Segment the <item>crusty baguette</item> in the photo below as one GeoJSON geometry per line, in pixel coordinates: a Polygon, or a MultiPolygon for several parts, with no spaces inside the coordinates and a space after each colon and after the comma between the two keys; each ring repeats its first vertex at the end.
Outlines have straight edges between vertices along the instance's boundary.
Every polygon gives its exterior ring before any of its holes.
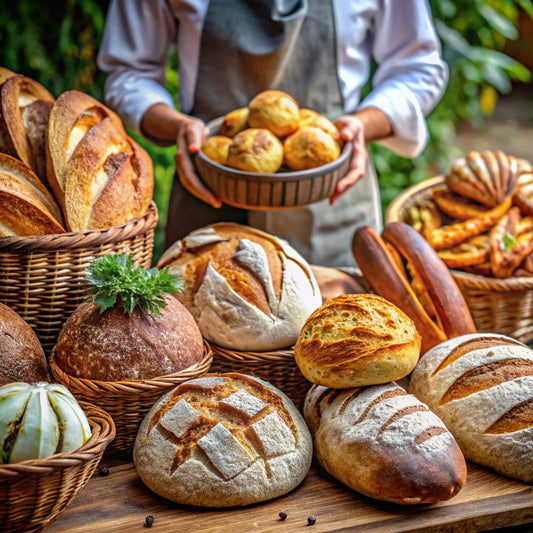
{"type": "Polygon", "coordinates": [[[395,383],[389,383],[367,387],[337,390],[315,385],[307,393],[304,405],[304,415],[313,436],[315,456],[324,469],[337,479],[351,488],[372,498],[406,505],[413,504],[425,504],[448,500],[459,492],[466,480],[466,466],[464,457],[454,439],[441,420],[422,403],[395,383]]]}
{"type": "Polygon", "coordinates": [[[488,333],[479,333],[452,338],[426,352],[411,375],[409,391],[430,407],[444,422],[455,438],[467,459],[493,469],[503,475],[533,483],[533,351],[527,346],[509,337],[488,333]]]}

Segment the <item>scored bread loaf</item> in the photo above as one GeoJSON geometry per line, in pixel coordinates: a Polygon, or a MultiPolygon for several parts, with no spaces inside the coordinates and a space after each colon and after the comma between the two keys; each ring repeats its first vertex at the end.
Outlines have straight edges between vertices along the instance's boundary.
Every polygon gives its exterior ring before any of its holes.
{"type": "Polygon", "coordinates": [[[153,168],[151,159],[145,150],[128,136],[120,119],[114,112],[90,96],[75,90],[62,93],[52,107],[49,119],[46,149],[47,173],[48,182],[63,211],[67,227],[71,231],[79,231],[109,227],[125,223],[145,213],[152,198],[153,190],[153,168]]]}
{"type": "Polygon", "coordinates": [[[507,336],[488,333],[479,333],[461,336],[445,341],[426,352],[411,375],[409,390],[430,407],[444,422],[454,436],[466,458],[506,476],[533,483],[533,351],[527,346],[507,336]]]}
{"type": "Polygon", "coordinates": [[[328,300],[308,317],[300,332],[294,349],[296,362],[303,375],[312,383],[335,388],[342,388],[366,385],[374,385],[399,379],[408,375],[417,363],[420,353],[421,338],[412,320],[402,311],[392,303],[378,295],[362,293],[341,295],[328,300]]]}
{"type": "Polygon", "coordinates": [[[65,233],[60,209],[52,196],[45,186],[27,165],[17,159],[6,154],[0,153],[0,236],[28,236],[65,233]]]}
{"type": "Polygon", "coordinates": [[[278,497],[297,487],[308,473],[312,458],[312,443],[309,431],[302,416],[286,395],[270,384],[256,377],[232,373],[195,378],[179,385],[156,402],[144,419],[139,429],[133,451],[134,464],[143,482],[158,495],[181,504],[209,507],[227,507],[248,505],[278,497]]]}
{"type": "Polygon", "coordinates": [[[341,482],[353,489],[372,498],[402,504],[424,504],[448,500],[457,494],[466,481],[466,465],[464,457],[454,439],[441,420],[422,403],[395,383],[388,383],[374,386],[339,390],[313,385],[306,395],[304,406],[304,416],[313,436],[315,457],[324,469],[341,482]]]}
{"type": "Polygon", "coordinates": [[[165,251],[158,263],[159,268],[168,267],[171,273],[179,275],[183,279],[184,290],[174,294],[193,314],[205,338],[209,341],[221,346],[240,351],[262,351],[286,348],[294,344],[302,326],[310,313],[322,303],[320,290],[308,263],[285,241],[262,231],[236,223],[218,223],[195,230],[165,251]]]}

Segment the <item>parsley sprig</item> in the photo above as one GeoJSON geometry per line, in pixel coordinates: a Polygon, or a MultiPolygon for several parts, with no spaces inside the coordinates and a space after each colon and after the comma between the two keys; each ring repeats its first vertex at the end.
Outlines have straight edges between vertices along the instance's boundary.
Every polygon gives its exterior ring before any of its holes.
{"type": "Polygon", "coordinates": [[[141,266],[134,267],[132,259],[129,254],[118,254],[112,253],[93,260],[86,272],[85,278],[91,285],[91,290],[94,295],[92,302],[100,306],[100,314],[120,301],[126,314],[130,316],[137,304],[142,311],[156,315],[160,315],[160,308],[166,305],[163,294],[182,290],[181,278],[170,273],[166,267],[160,270],[156,268],[145,269],[141,266]]]}

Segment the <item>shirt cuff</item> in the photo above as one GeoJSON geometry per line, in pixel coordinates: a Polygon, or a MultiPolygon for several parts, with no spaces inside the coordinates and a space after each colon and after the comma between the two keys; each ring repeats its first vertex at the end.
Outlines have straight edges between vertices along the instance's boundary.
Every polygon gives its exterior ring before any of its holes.
{"type": "Polygon", "coordinates": [[[375,90],[370,93],[359,105],[359,109],[372,107],[381,110],[390,121],[394,136],[377,141],[381,144],[389,148],[402,157],[416,157],[422,152],[426,145],[429,137],[426,121],[418,102],[411,90],[403,84],[398,84],[391,80],[383,83],[375,90]]]}

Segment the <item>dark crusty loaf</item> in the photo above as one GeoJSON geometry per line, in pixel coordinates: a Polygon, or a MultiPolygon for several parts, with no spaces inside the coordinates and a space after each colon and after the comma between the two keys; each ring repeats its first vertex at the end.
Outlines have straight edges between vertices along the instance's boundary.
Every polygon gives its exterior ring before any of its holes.
{"type": "Polygon", "coordinates": [[[285,394],[260,378],[232,373],[201,377],[181,384],[156,402],[141,424],[135,443],[133,455],[134,463],[143,482],[158,495],[181,504],[211,507],[241,506],[268,500],[285,494],[300,484],[307,474],[312,461],[312,440],[303,417],[285,394]]]}
{"type": "Polygon", "coordinates": [[[430,407],[445,423],[456,439],[467,459],[493,469],[501,474],[528,482],[533,482],[533,351],[527,346],[509,337],[487,333],[479,333],[457,337],[443,342],[426,353],[411,375],[409,390],[430,407]]]}
{"type": "Polygon", "coordinates": [[[100,306],[90,303],[82,303],[67,320],[60,332],[54,351],[55,362],[67,374],[81,378],[105,381],[136,380],[151,379],[177,372],[194,364],[202,359],[204,347],[201,334],[192,316],[185,307],[170,295],[164,294],[166,306],[161,309],[161,315],[153,315],[142,311],[136,306],[130,317],[126,315],[120,306],[116,305],[100,314],[100,306]]]}
{"type": "Polygon", "coordinates": [[[45,354],[38,337],[26,321],[12,309],[6,305],[0,303],[0,386],[14,382],[28,382],[49,381],[50,378],[45,354]]]}
{"type": "Polygon", "coordinates": [[[402,504],[414,504],[433,503],[450,499],[458,493],[466,481],[466,466],[464,457],[454,439],[441,420],[422,403],[395,383],[341,390],[314,385],[307,394],[304,406],[304,415],[314,439],[314,453],[320,464],[332,475],[340,481],[355,490],[372,498],[402,504]]]}
{"type": "Polygon", "coordinates": [[[302,328],[295,345],[295,360],[302,374],[313,383],[335,388],[342,388],[385,383],[404,377],[410,373],[418,360],[420,352],[421,338],[412,320],[396,306],[380,296],[372,294],[346,294],[330,299],[309,316],[302,328]]]}

